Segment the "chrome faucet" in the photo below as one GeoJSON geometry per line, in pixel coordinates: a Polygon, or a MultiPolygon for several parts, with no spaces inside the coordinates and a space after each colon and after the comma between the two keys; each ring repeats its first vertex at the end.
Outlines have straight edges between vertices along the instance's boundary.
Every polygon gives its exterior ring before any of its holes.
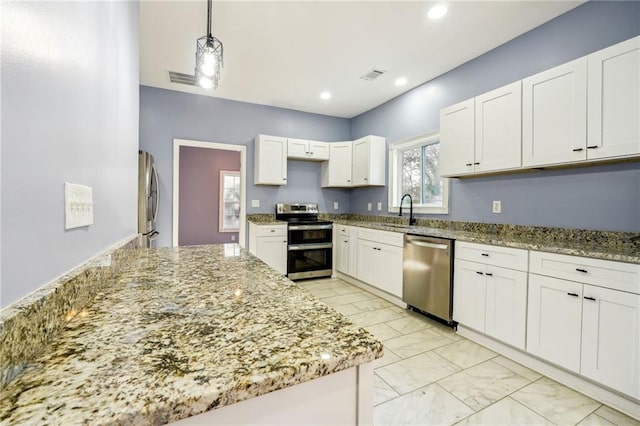
{"type": "Polygon", "coordinates": [[[402,205],[405,198],[405,197],[409,197],[410,203],[410,209],[409,226],[411,226],[415,225],[416,221],[416,220],[413,216],[413,203],[412,198],[410,194],[407,193],[402,196],[400,203],[399,212],[399,216],[402,217],[402,205]]]}

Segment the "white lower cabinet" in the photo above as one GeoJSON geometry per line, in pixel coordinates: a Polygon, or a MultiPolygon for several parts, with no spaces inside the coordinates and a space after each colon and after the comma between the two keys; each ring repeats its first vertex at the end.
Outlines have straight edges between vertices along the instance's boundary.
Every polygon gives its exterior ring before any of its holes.
{"type": "Polygon", "coordinates": [[[357,243],[357,259],[356,278],[370,285],[397,297],[402,298],[403,284],[403,234],[369,229],[359,228],[357,243]]]}
{"type": "Polygon", "coordinates": [[[352,276],[355,275],[355,264],[356,260],[354,247],[356,244],[356,238],[351,236],[354,230],[353,227],[342,225],[336,225],[333,226],[336,231],[334,239],[334,248],[336,251],[336,271],[352,276]]]}
{"type": "Polygon", "coordinates": [[[287,225],[261,225],[254,223],[249,223],[249,251],[275,270],[282,274],[287,274],[287,225]]]}
{"type": "Polygon", "coordinates": [[[456,259],[454,269],[454,304],[453,319],[459,323],[481,332],[485,332],[486,294],[486,281],[484,276],[479,274],[479,271],[484,269],[484,265],[469,261],[456,259]]]}

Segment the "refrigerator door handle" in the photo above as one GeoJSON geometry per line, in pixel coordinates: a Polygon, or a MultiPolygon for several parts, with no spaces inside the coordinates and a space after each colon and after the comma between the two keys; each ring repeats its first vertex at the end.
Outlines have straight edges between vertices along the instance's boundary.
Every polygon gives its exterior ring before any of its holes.
{"type": "Polygon", "coordinates": [[[152,177],[155,181],[155,186],[156,192],[155,190],[156,195],[155,200],[156,202],[154,207],[152,216],[153,218],[153,222],[155,223],[157,218],[157,214],[159,209],[159,183],[157,169],[154,163],[152,167],[152,172],[153,176],[152,177]]]}

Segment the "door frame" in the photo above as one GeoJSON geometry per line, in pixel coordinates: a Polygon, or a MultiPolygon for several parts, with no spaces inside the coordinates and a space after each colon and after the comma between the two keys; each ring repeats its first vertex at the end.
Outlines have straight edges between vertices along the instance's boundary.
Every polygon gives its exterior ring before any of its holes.
{"type": "Polygon", "coordinates": [[[179,175],[180,153],[180,147],[189,147],[213,149],[240,152],[240,205],[239,232],[238,243],[241,247],[245,248],[246,218],[246,146],[213,142],[200,141],[174,138],[173,141],[173,217],[172,244],[174,247],[178,246],[179,218],[179,175]]]}

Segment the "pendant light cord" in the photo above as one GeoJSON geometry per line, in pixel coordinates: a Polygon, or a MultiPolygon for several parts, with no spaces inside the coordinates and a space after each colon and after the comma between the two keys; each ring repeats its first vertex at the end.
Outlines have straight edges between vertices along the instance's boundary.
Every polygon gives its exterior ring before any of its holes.
{"type": "Polygon", "coordinates": [[[207,23],[207,35],[208,37],[212,37],[211,24],[211,18],[212,10],[211,12],[212,6],[212,0],[208,0],[208,4],[207,23]]]}

